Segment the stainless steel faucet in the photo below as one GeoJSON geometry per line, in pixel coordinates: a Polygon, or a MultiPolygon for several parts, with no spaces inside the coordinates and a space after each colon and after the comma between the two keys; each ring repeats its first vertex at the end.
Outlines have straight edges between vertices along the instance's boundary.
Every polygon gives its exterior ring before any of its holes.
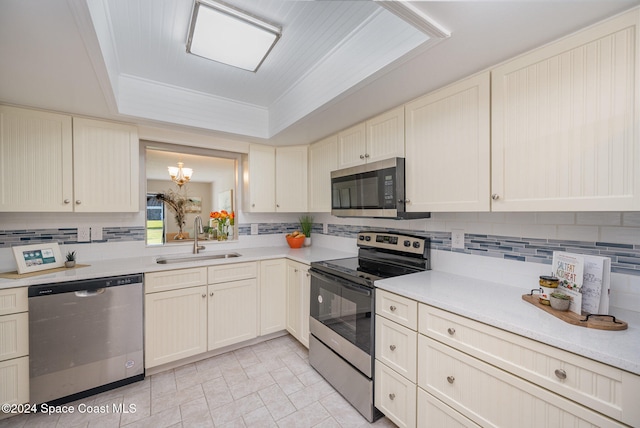
{"type": "Polygon", "coordinates": [[[202,220],[200,216],[196,216],[194,220],[194,239],[193,254],[198,254],[200,250],[204,250],[204,246],[199,246],[198,243],[198,235],[204,233],[203,225],[202,220]]]}

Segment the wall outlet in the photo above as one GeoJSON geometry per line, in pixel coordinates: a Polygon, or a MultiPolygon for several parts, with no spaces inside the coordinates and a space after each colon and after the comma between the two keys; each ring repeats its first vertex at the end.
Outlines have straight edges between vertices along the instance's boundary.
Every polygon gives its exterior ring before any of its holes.
{"type": "Polygon", "coordinates": [[[451,234],[451,244],[452,248],[464,249],[465,245],[464,230],[460,229],[452,229],[451,234]]]}
{"type": "Polygon", "coordinates": [[[91,240],[94,241],[99,241],[103,240],[103,228],[100,226],[95,226],[91,227],[91,240]]]}
{"type": "Polygon", "coordinates": [[[251,235],[258,235],[258,224],[251,224],[251,235]]]}
{"type": "Polygon", "coordinates": [[[77,242],[89,242],[91,241],[90,232],[90,227],[78,227],[77,230],[77,242]]]}

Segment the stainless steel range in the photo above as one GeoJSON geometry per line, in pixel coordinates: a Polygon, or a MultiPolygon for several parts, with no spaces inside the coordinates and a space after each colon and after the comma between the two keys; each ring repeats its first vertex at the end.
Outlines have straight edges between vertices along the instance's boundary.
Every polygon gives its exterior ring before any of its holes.
{"type": "Polygon", "coordinates": [[[367,419],[371,422],[383,415],[374,407],[374,379],[375,299],[374,280],[418,272],[430,269],[429,238],[391,232],[363,231],[358,234],[357,243],[359,248],[358,257],[317,262],[311,263],[310,321],[310,333],[309,360],[311,365],[367,419]]]}

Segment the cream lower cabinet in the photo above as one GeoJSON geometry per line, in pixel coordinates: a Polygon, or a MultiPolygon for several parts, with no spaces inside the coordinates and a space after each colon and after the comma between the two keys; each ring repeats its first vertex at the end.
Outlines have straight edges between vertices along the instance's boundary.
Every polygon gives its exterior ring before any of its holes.
{"type": "Polygon", "coordinates": [[[286,329],[286,316],[287,282],[286,263],[285,259],[277,259],[260,261],[260,335],[264,335],[284,330],[286,329]]]}
{"type": "Polygon", "coordinates": [[[194,268],[151,273],[145,275],[145,367],[150,368],[196,355],[207,351],[207,273],[206,268],[194,268]]]}
{"type": "Polygon", "coordinates": [[[287,272],[287,285],[286,302],[287,306],[286,315],[286,330],[306,347],[309,348],[309,344],[310,284],[309,265],[289,260],[287,260],[286,268],[287,272]]]}
{"type": "MultiPolygon", "coordinates": [[[[28,313],[28,302],[27,287],[0,290],[0,348],[0,403],[20,404],[29,402],[29,359],[28,355],[29,341],[28,330],[29,326],[28,313]]],[[[0,412],[0,419],[5,415],[0,412]]]]}
{"type": "Polygon", "coordinates": [[[237,343],[257,337],[257,282],[255,278],[245,280],[226,282],[208,286],[209,295],[208,310],[208,351],[237,343]]]}
{"type": "MultiPolygon", "coordinates": [[[[481,426],[590,426],[609,427],[629,425],[640,426],[640,410],[636,404],[640,383],[640,376],[468,319],[424,304],[419,304],[418,367],[418,386],[441,403],[440,409],[452,409],[481,426]]],[[[430,425],[437,421],[427,414],[419,417],[430,425]]],[[[442,418],[438,411],[433,418],[442,418]]]]}
{"type": "Polygon", "coordinates": [[[379,289],[376,291],[375,346],[375,392],[374,399],[376,407],[398,426],[403,428],[416,426],[417,336],[417,302],[379,289]]]}

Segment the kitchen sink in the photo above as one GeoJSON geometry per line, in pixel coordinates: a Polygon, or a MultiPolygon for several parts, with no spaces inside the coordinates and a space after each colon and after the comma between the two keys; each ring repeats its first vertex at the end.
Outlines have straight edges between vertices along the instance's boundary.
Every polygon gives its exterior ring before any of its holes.
{"type": "Polygon", "coordinates": [[[156,259],[156,263],[161,264],[167,264],[197,261],[209,260],[224,259],[240,257],[241,254],[233,252],[231,253],[218,254],[202,255],[184,256],[176,257],[161,257],[156,259]]]}

